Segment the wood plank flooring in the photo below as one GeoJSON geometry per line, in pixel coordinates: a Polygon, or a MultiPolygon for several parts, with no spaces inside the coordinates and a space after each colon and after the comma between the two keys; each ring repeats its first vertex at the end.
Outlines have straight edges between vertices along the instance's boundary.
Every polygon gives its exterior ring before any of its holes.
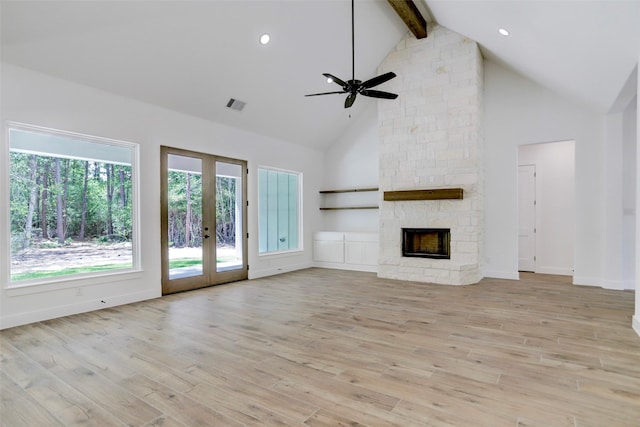
{"type": "Polygon", "coordinates": [[[631,328],[634,293],[573,286],[566,277],[524,274],[520,281],[486,279],[474,286],[453,287],[378,279],[375,274],[321,269],[307,270],[173,295],[155,300],[17,327],[0,332],[1,425],[6,426],[254,426],[640,426],[640,339],[631,328]]]}

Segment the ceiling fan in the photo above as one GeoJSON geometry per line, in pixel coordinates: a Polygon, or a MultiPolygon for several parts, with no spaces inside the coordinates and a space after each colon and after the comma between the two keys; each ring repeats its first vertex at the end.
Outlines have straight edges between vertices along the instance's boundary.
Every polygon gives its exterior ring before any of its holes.
{"type": "Polygon", "coordinates": [[[328,73],[322,73],[330,82],[334,82],[342,87],[342,91],[337,91],[309,94],[304,96],[314,96],[334,94],[342,94],[347,93],[348,95],[345,101],[344,108],[351,108],[356,98],[357,94],[375,98],[390,99],[395,99],[399,96],[393,93],[370,89],[396,77],[396,73],[389,72],[372,78],[363,82],[355,79],[355,46],[354,15],[354,0],[351,1],[352,41],[352,80],[345,81],[328,73]]]}

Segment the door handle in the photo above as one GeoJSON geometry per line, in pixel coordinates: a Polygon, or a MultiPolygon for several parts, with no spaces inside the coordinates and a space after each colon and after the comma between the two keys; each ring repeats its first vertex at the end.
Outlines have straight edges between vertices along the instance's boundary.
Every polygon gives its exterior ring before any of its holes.
{"type": "Polygon", "coordinates": [[[204,237],[205,239],[211,237],[209,235],[205,234],[204,237]]]}

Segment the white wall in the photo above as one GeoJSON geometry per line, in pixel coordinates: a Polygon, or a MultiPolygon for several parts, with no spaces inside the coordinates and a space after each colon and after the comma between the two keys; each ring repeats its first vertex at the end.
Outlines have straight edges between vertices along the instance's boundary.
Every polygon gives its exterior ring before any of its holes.
{"type": "Polygon", "coordinates": [[[622,248],[622,225],[623,215],[621,197],[622,199],[622,169],[621,165],[622,159],[622,114],[616,113],[605,115],[605,149],[602,161],[604,165],[605,171],[603,184],[605,193],[604,205],[605,213],[603,226],[607,241],[608,250],[604,252],[604,274],[606,278],[606,287],[622,289],[621,270],[622,248]],[[610,244],[614,241],[618,244],[610,244]]]}
{"type": "MultiPolygon", "coordinates": [[[[304,195],[317,195],[320,188],[323,168],[322,153],[296,145],[195,118],[2,63],[1,93],[3,140],[6,133],[6,121],[13,121],[139,143],[141,148],[141,232],[142,272],[91,282],[81,280],[73,282],[68,281],[55,286],[33,287],[26,291],[6,290],[9,274],[9,255],[5,237],[0,248],[0,284],[2,288],[0,295],[0,327],[4,328],[24,323],[161,296],[160,246],[160,144],[247,160],[249,167],[248,195],[250,203],[248,215],[250,278],[311,266],[312,232],[319,228],[318,197],[304,197],[304,251],[295,254],[258,257],[257,252],[257,167],[263,165],[303,171],[304,195]],[[83,287],[83,296],[76,296],[76,287],[83,287]]],[[[8,174],[6,170],[7,142],[3,141],[0,160],[2,165],[0,183],[3,195],[0,202],[0,236],[6,236],[8,228],[7,208],[8,174]]]]}
{"type": "Polygon", "coordinates": [[[536,183],[535,196],[536,204],[535,233],[536,249],[536,273],[573,275],[574,252],[575,186],[574,178],[575,174],[575,141],[564,141],[559,142],[522,145],[518,151],[518,165],[536,165],[536,183]]]}
{"type": "MultiPolygon", "coordinates": [[[[640,90],[640,67],[637,67],[636,104],[636,137],[635,176],[636,189],[635,194],[635,312],[632,323],[634,329],[639,336],[640,334],[640,183],[639,185],[640,177],[640,96],[637,95],[640,90]]],[[[640,65],[640,51],[638,55],[640,65]]]]}
{"type": "Polygon", "coordinates": [[[518,278],[517,265],[518,234],[517,229],[517,149],[519,145],[548,141],[575,140],[575,166],[576,194],[574,283],[603,286],[604,208],[604,169],[602,160],[604,156],[604,124],[602,115],[588,110],[578,104],[571,102],[491,61],[485,61],[485,158],[486,212],[485,217],[486,269],[485,274],[490,277],[518,278]]]}
{"type": "Polygon", "coordinates": [[[637,145],[637,95],[629,105],[623,114],[623,135],[622,158],[622,210],[623,218],[622,222],[621,265],[621,280],[623,281],[625,289],[634,289],[635,279],[635,275],[636,241],[635,237],[636,231],[636,218],[637,212],[635,208],[637,180],[637,169],[635,164],[637,145]]]}
{"type": "MultiPolygon", "coordinates": [[[[367,188],[379,186],[379,139],[377,117],[377,109],[378,101],[374,99],[361,97],[352,108],[362,108],[361,112],[344,134],[335,141],[325,153],[325,165],[323,189],[367,188]]],[[[331,231],[357,231],[378,232],[379,224],[379,210],[339,210],[339,211],[322,211],[323,221],[322,230],[331,231]]],[[[325,204],[340,205],[363,205],[378,204],[379,198],[377,193],[347,193],[339,195],[323,196],[325,204]]]]}

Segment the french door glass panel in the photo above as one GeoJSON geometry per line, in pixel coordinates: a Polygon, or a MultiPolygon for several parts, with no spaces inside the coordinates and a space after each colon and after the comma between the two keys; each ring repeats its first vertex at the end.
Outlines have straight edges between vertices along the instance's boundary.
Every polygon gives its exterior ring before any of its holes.
{"type": "Polygon", "coordinates": [[[203,275],[203,239],[205,234],[202,225],[203,194],[202,189],[202,159],[174,154],[168,154],[168,210],[169,276],[170,280],[203,275]]]}
{"type": "Polygon", "coordinates": [[[229,163],[217,160],[216,165],[216,271],[225,271],[243,268],[243,218],[242,214],[243,204],[242,190],[243,186],[242,177],[243,167],[239,164],[229,163]]]}

